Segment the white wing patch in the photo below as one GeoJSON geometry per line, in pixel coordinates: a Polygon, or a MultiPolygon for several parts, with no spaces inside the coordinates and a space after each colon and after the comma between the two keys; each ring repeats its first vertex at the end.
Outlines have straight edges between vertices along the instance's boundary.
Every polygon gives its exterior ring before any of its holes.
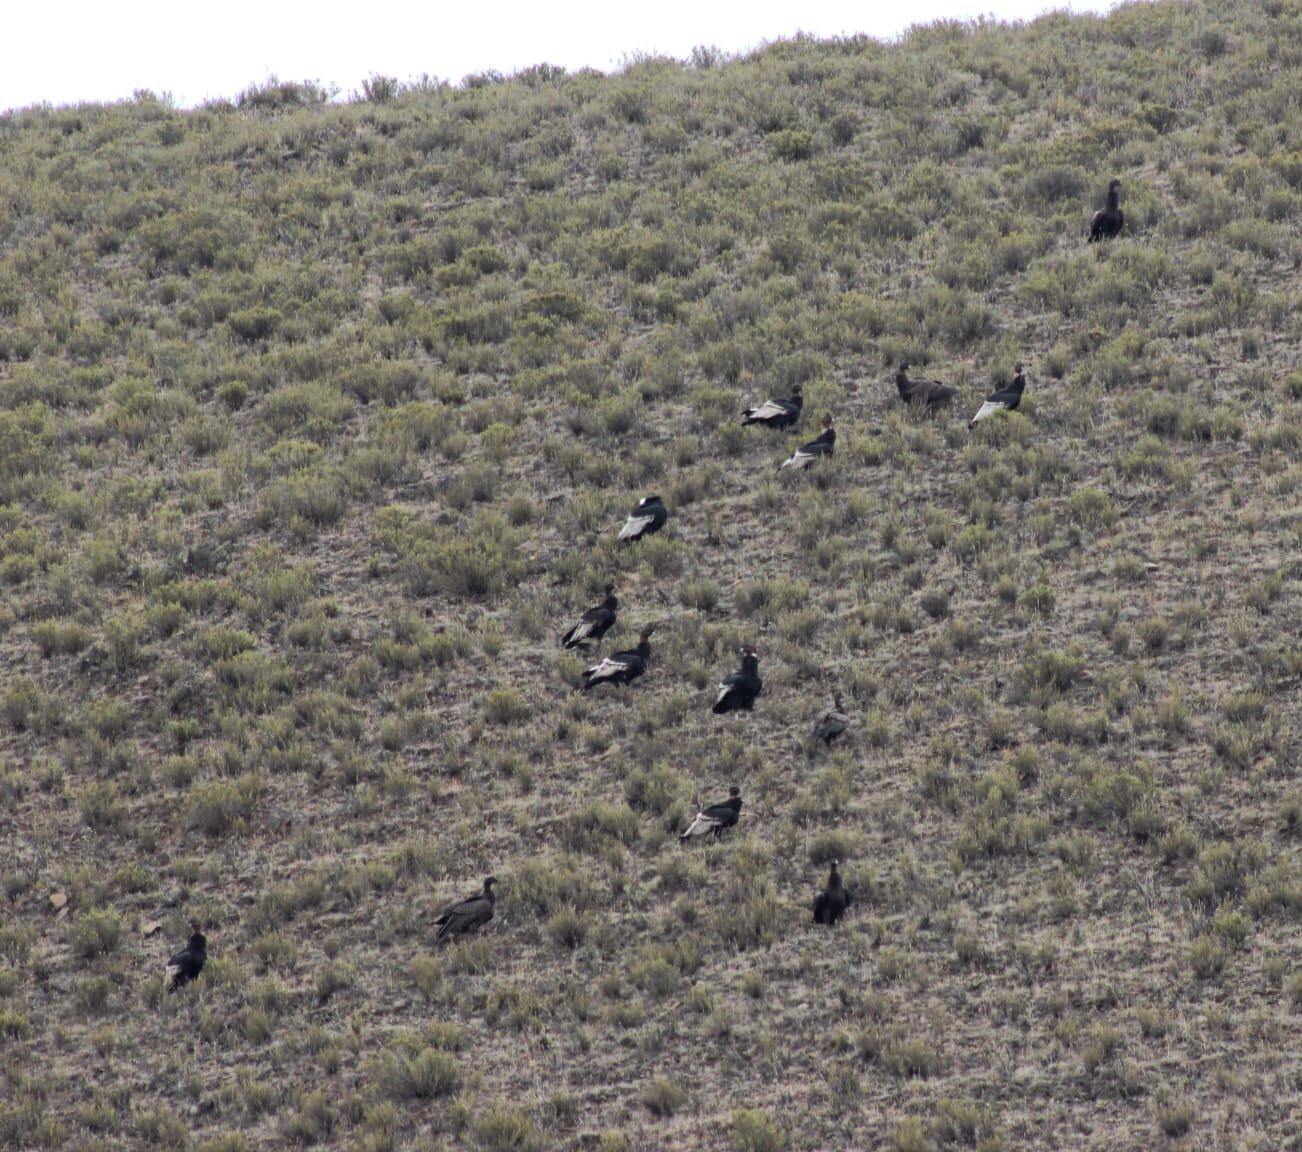
{"type": "Polygon", "coordinates": [[[800,469],[808,468],[813,462],[816,457],[812,454],[806,453],[798,449],[789,459],[782,464],[781,468],[794,467],[800,469]]]}
{"type": "Polygon", "coordinates": [[[970,422],[969,426],[973,425],[979,421],[988,417],[999,411],[1005,410],[1007,406],[1006,402],[986,400],[980,409],[970,422]]]}
{"type": "Polygon", "coordinates": [[[747,417],[753,420],[763,420],[788,415],[788,408],[769,399],[762,405],[755,409],[748,410],[747,417]]]}
{"type": "Polygon", "coordinates": [[[638,537],[641,533],[654,519],[653,515],[646,516],[630,516],[619,534],[618,539],[628,539],[638,537]]]}
{"type": "Polygon", "coordinates": [[[625,669],[626,665],[621,662],[607,658],[602,660],[600,664],[589,669],[588,676],[590,682],[595,682],[612,677],[625,669]]]}
{"type": "Polygon", "coordinates": [[[697,814],[693,822],[682,835],[682,839],[705,835],[714,830],[719,822],[707,816],[702,812],[697,814]]]}

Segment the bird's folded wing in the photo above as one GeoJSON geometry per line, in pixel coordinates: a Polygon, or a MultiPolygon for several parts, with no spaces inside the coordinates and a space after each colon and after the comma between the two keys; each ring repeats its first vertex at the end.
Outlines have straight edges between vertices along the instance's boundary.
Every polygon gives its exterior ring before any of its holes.
{"type": "Polygon", "coordinates": [[[1006,408],[1006,403],[1002,401],[988,400],[984,401],[981,407],[972,419],[971,423],[975,423],[992,415],[996,412],[1000,411],[1006,408]]]}
{"type": "Polygon", "coordinates": [[[752,419],[769,419],[786,415],[790,412],[786,405],[772,400],[768,400],[758,408],[747,410],[747,416],[752,419]]]}
{"type": "Polygon", "coordinates": [[[619,534],[618,538],[623,539],[635,536],[651,523],[654,517],[649,515],[637,517],[630,516],[619,534]]]}

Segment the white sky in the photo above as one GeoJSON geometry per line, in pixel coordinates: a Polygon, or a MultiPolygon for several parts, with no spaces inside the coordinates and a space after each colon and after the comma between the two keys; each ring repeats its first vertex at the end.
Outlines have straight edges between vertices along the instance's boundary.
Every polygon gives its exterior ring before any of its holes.
{"type": "Polygon", "coordinates": [[[685,59],[696,45],[715,46],[731,55],[801,31],[820,37],[865,33],[885,40],[920,22],[991,15],[1003,20],[1030,20],[1048,10],[1108,11],[1116,0],[858,0],[735,0],[604,0],[348,0],[115,0],[15,0],[5,5],[0,63],[0,111],[41,103],[60,104],[129,99],[137,88],[171,94],[180,107],[228,97],[273,75],[284,81],[313,80],[347,98],[373,72],[408,80],[425,74],[455,83],[468,74],[493,69],[508,74],[544,61],[571,70],[586,66],[609,72],[634,53],[657,53],[685,59]]]}

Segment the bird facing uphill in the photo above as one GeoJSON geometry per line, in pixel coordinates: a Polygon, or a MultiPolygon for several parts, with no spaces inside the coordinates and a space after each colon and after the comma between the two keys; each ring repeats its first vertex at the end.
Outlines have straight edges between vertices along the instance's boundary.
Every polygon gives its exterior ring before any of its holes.
{"type": "Polygon", "coordinates": [[[493,888],[497,880],[491,876],[484,880],[482,892],[455,902],[444,908],[434,920],[439,929],[435,939],[435,945],[441,945],[459,936],[473,933],[493,918],[495,901],[493,888]]]}
{"type": "Polygon", "coordinates": [[[642,499],[627,519],[618,536],[620,540],[636,541],[661,530],[667,521],[668,513],[659,495],[652,495],[642,499]]]}
{"type": "Polygon", "coordinates": [[[1019,406],[1026,383],[1023,372],[1023,365],[1019,362],[1015,367],[1015,375],[1009,384],[987,396],[981,407],[969,423],[969,428],[975,427],[976,423],[1001,411],[1014,411],[1019,406]]]}
{"type": "Polygon", "coordinates": [[[603,683],[627,685],[645,672],[650,654],[649,638],[655,626],[646,626],[639,635],[639,643],[636,649],[617,652],[603,659],[599,664],[588,669],[583,674],[582,690],[587,690],[603,683]]]}
{"type": "Polygon", "coordinates": [[[896,378],[897,388],[901,399],[907,403],[918,403],[933,407],[948,405],[958,393],[957,387],[943,384],[939,381],[921,379],[913,380],[908,377],[909,363],[900,363],[896,378]]]}
{"type": "Polygon", "coordinates": [[[1095,242],[1116,237],[1124,228],[1124,214],[1119,207],[1119,191],[1121,184],[1120,180],[1114,178],[1109,184],[1105,208],[1095,212],[1091,220],[1088,242],[1095,242]]]}
{"type": "Polygon", "coordinates": [[[750,711],[763,686],[758,671],[758,654],[752,647],[744,646],[739,650],[742,660],[740,669],[724,678],[719,687],[719,692],[712,706],[712,710],[716,715],[743,709],[750,711]]]}
{"type": "Polygon", "coordinates": [[[744,410],[742,423],[744,426],[757,424],[773,429],[782,429],[795,424],[800,419],[803,403],[802,385],[796,383],[792,389],[792,396],[786,400],[770,399],[758,407],[744,410]]]}
{"type": "Polygon", "coordinates": [[[601,604],[585,611],[579,623],[569,630],[562,639],[562,646],[567,649],[582,647],[600,640],[615,622],[618,605],[618,601],[614,594],[614,585],[608,582],[605,586],[605,597],[601,604]]]}
{"type": "Polygon", "coordinates": [[[735,826],[738,822],[742,804],[739,787],[734,785],[730,787],[728,800],[701,809],[687,829],[680,836],[680,842],[684,842],[691,838],[712,834],[717,841],[724,831],[735,826]]]}
{"type": "Polygon", "coordinates": [[[816,439],[802,446],[779,467],[784,469],[790,467],[804,470],[820,459],[832,457],[836,436],[830,415],[825,415],[821,421],[822,432],[816,439]]]}
{"type": "Polygon", "coordinates": [[[813,908],[814,920],[815,924],[835,925],[852,902],[852,895],[843,885],[838,868],[839,862],[834,860],[831,865],[831,869],[826,888],[816,896],[813,908]]]}
{"type": "Polygon", "coordinates": [[[839,691],[834,694],[833,705],[821,714],[813,728],[813,738],[824,742],[825,746],[829,746],[843,734],[849,725],[849,717],[843,710],[842,695],[839,691]]]}
{"type": "Polygon", "coordinates": [[[191,923],[192,932],[186,947],[172,956],[165,969],[165,978],[170,989],[176,989],[196,979],[200,974],[206,962],[206,938],[197,923],[191,923]]]}

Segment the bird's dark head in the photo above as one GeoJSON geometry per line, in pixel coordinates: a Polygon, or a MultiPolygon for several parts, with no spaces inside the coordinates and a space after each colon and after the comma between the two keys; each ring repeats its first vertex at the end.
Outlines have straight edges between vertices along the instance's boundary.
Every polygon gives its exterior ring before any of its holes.
{"type": "Polygon", "coordinates": [[[822,417],[821,427],[825,430],[832,428],[833,422],[831,415],[827,414],[822,417]]]}
{"type": "Polygon", "coordinates": [[[839,871],[839,860],[833,859],[830,863],[829,883],[835,886],[839,886],[841,879],[839,871]]]}
{"type": "Polygon", "coordinates": [[[616,589],[616,585],[611,582],[607,582],[604,587],[604,591],[608,596],[614,593],[616,589]]]}
{"type": "Polygon", "coordinates": [[[792,386],[791,391],[793,395],[801,395],[803,392],[803,384],[797,383],[792,386]]]}
{"type": "Polygon", "coordinates": [[[484,880],[483,886],[485,894],[491,894],[494,887],[497,883],[497,878],[490,876],[484,880]]]}
{"type": "Polygon", "coordinates": [[[1020,361],[1014,365],[1014,375],[1022,375],[1024,370],[1024,366],[1020,361]]]}
{"type": "Polygon", "coordinates": [[[191,922],[190,926],[191,930],[190,943],[193,945],[206,945],[206,938],[202,930],[201,925],[197,922],[191,922]]]}
{"type": "Polygon", "coordinates": [[[648,624],[639,632],[639,638],[641,642],[647,642],[656,629],[656,625],[652,624],[648,624]]]}
{"type": "Polygon", "coordinates": [[[839,711],[843,709],[842,694],[840,691],[835,691],[833,698],[834,704],[837,710],[839,711]]]}
{"type": "Polygon", "coordinates": [[[729,797],[732,799],[736,799],[740,797],[740,788],[736,785],[729,786],[729,797]]]}
{"type": "Polygon", "coordinates": [[[907,362],[901,362],[898,367],[897,372],[901,375],[907,374],[910,368],[910,364],[907,362]]]}
{"type": "Polygon", "coordinates": [[[639,503],[639,508],[644,508],[661,501],[660,496],[653,494],[642,499],[639,503]]]}
{"type": "Polygon", "coordinates": [[[1110,181],[1108,188],[1110,192],[1118,190],[1121,186],[1121,181],[1118,179],[1114,179],[1110,181]]]}

